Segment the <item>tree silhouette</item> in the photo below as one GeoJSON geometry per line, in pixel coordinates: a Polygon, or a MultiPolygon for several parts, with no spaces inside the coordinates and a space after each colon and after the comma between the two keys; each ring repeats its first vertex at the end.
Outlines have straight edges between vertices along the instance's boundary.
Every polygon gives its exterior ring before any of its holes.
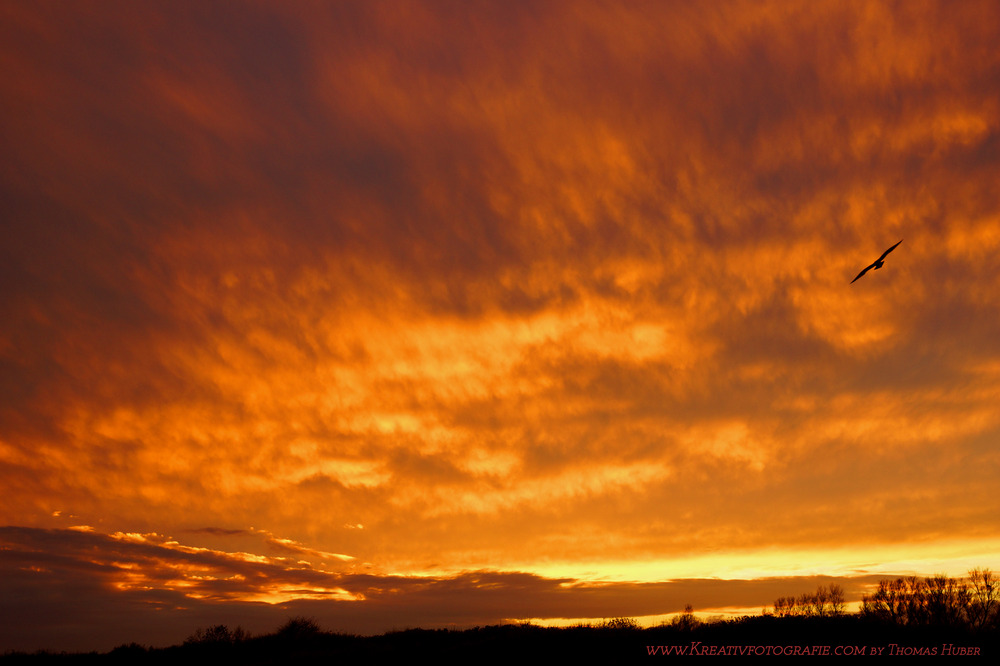
{"type": "Polygon", "coordinates": [[[321,629],[314,619],[299,616],[288,619],[278,630],[276,635],[279,639],[290,642],[300,641],[314,638],[322,633],[321,629]]]}
{"type": "Polygon", "coordinates": [[[814,593],[803,593],[797,597],[791,596],[777,598],[774,603],[774,615],[779,617],[800,616],[831,616],[843,614],[845,604],[843,588],[833,583],[829,588],[820,585],[814,593]]]}
{"type": "Polygon", "coordinates": [[[192,645],[196,644],[207,645],[225,645],[237,643],[246,640],[248,637],[241,627],[231,630],[225,625],[220,624],[205,629],[199,628],[190,636],[184,642],[185,645],[192,645]]]}
{"type": "Polygon", "coordinates": [[[831,584],[828,593],[828,598],[830,605],[830,613],[836,616],[843,615],[846,605],[843,588],[837,584],[831,584]]]}
{"type": "Polygon", "coordinates": [[[998,610],[1000,610],[1000,585],[995,575],[988,569],[977,568],[969,571],[970,584],[969,619],[970,624],[974,629],[981,630],[991,626],[996,627],[1000,626],[998,610]]]}
{"type": "Polygon", "coordinates": [[[672,626],[683,631],[691,631],[701,624],[700,620],[693,614],[693,607],[690,603],[685,606],[684,612],[674,617],[671,622],[671,626],[672,626]]]}
{"type": "Polygon", "coordinates": [[[617,630],[636,630],[640,628],[639,624],[635,619],[628,617],[618,617],[606,620],[600,625],[601,628],[617,630]]]}
{"type": "Polygon", "coordinates": [[[880,581],[879,586],[872,595],[863,595],[860,614],[862,618],[904,626],[966,627],[977,630],[997,625],[1000,588],[994,575],[987,569],[972,569],[967,579],[957,579],[941,574],[923,578],[911,577],[880,581]]]}

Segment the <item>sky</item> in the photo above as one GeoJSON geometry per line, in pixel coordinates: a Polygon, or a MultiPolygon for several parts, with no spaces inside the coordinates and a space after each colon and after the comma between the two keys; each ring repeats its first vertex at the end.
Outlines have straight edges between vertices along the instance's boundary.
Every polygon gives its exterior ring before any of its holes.
{"type": "Polygon", "coordinates": [[[0,0],[0,616],[0,649],[107,649],[126,642],[168,646],[211,624],[271,631],[292,615],[313,617],[324,629],[364,633],[524,621],[554,623],[628,616],[649,624],[690,604],[700,613],[759,612],[778,597],[837,582],[854,603],[881,577],[1000,569],[1000,95],[1000,5],[995,2],[545,2],[200,2],[0,0]],[[853,277],[900,240],[881,269],[853,277]]]}

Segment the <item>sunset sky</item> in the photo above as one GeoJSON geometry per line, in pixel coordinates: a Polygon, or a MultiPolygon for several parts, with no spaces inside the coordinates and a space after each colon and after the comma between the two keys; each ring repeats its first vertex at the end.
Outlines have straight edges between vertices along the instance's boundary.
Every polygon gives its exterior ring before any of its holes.
{"type": "Polygon", "coordinates": [[[777,598],[837,581],[855,602],[880,577],[1000,566],[1000,2],[445,2],[0,1],[0,649],[107,649],[125,642],[169,645],[210,624],[270,632],[293,614],[311,617],[327,630],[373,633],[402,628],[595,621],[625,615],[651,624],[691,603],[699,613],[758,612],[777,598]],[[858,272],[902,239],[883,267],[850,284],[858,272]]]}

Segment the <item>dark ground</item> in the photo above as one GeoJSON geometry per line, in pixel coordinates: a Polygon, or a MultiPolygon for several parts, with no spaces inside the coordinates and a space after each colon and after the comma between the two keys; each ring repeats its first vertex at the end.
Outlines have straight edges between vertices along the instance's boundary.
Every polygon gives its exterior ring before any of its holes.
{"type": "Polygon", "coordinates": [[[755,654],[767,657],[868,657],[955,656],[996,661],[1000,651],[1000,632],[975,632],[963,627],[903,627],[864,621],[855,615],[836,617],[752,617],[685,628],[668,626],[640,629],[627,620],[600,627],[547,628],[530,625],[501,625],[462,630],[408,630],[367,637],[324,632],[308,620],[293,620],[273,634],[247,637],[227,631],[199,632],[182,645],[165,648],[147,648],[136,644],[120,646],[105,654],[9,653],[0,657],[1,664],[116,664],[228,663],[243,664],[336,663],[380,663],[430,659],[435,663],[517,664],[522,661],[569,663],[627,663],[663,660],[674,662],[710,657],[739,660],[755,654]]]}

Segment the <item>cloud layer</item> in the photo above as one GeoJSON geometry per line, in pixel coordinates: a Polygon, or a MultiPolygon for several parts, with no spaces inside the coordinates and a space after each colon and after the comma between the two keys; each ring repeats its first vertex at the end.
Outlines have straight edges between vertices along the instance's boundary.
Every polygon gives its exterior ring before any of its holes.
{"type": "MultiPolygon", "coordinates": [[[[0,634],[5,649],[31,650],[57,639],[65,650],[105,649],[141,638],[146,642],[178,645],[198,627],[226,623],[259,632],[271,631],[288,616],[308,616],[340,632],[369,634],[413,627],[462,627],[528,620],[576,620],[633,614],[656,616],[682,611],[686,599],[695,595],[712,607],[765,605],[788,590],[807,589],[834,579],[818,577],[719,581],[694,579],[648,583],[623,582],[595,584],[571,578],[554,579],[517,571],[476,571],[444,576],[386,576],[330,567],[321,554],[311,553],[313,561],[281,555],[260,555],[189,546],[158,534],[101,534],[89,529],[61,530],[0,527],[0,569],[3,573],[1,610],[19,622],[5,624],[0,634]]],[[[853,594],[872,582],[874,576],[847,580],[853,594]]]]}
{"type": "MultiPolygon", "coordinates": [[[[237,11],[203,2],[31,5],[0,3],[0,137],[4,240],[0,259],[0,523],[32,530],[94,525],[98,534],[191,534],[186,547],[232,552],[247,535],[282,535],[288,557],[330,555],[338,570],[462,581],[461,572],[491,570],[543,580],[660,580],[872,571],[892,547],[897,566],[952,566],[959,551],[995,568],[1000,378],[1000,259],[1000,57],[995,3],[567,3],[254,3],[237,11]],[[848,285],[858,271],[902,238],[884,268],[848,285]],[[796,561],[776,553],[814,553],[796,561]]],[[[284,585],[306,590],[313,582],[292,573],[284,585]]]]}

